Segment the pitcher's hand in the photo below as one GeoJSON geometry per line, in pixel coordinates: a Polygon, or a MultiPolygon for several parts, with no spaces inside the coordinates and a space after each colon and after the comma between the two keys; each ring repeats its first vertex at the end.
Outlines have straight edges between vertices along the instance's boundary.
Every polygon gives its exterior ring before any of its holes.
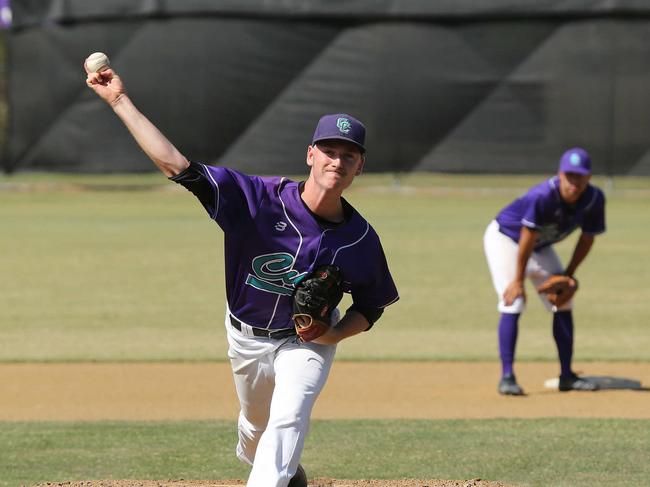
{"type": "Polygon", "coordinates": [[[84,60],[84,68],[87,74],[86,83],[98,96],[111,105],[117,102],[126,92],[124,85],[121,79],[114,70],[110,67],[99,72],[90,72],[84,60]]]}

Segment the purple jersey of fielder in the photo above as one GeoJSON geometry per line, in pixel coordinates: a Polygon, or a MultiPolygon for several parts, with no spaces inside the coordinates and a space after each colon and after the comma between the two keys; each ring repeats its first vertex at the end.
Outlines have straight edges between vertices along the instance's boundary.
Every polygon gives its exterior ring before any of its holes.
{"type": "Polygon", "coordinates": [[[285,178],[249,176],[229,168],[210,166],[193,162],[186,170],[171,179],[191,191],[200,201],[210,216],[223,230],[225,235],[226,291],[229,310],[236,317],[254,327],[272,329],[285,329],[292,326],[292,295],[295,283],[321,264],[336,264],[343,272],[345,290],[351,294],[355,306],[363,308],[384,308],[398,299],[397,290],[391,276],[379,238],[367,221],[345,201],[347,219],[339,225],[322,225],[306,206],[300,196],[300,183],[285,178]]]}
{"type": "Polygon", "coordinates": [[[555,176],[531,188],[526,194],[515,200],[500,211],[496,218],[499,225],[499,231],[519,243],[521,227],[525,226],[540,233],[535,243],[534,250],[539,250],[562,240],[579,227],[583,233],[595,235],[605,232],[605,198],[603,192],[590,184],[573,207],[563,201],[560,195],[558,177],[555,176]]]}
{"type": "Polygon", "coordinates": [[[588,255],[597,235],[605,232],[605,196],[599,188],[591,185],[591,159],[586,150],[580,147],[573,147],[564,152],[559,161],[557,175],[533,187],[500,211],[495,219],[488,226],[484,235],[484,249],[493,284],[498,298],[497,308],[499,312],[498,339],[502,373],[497,392],[504,395],[520,396],[524,393],[514,374],[515,352],[519,329],[519,320],[526,307],[525,278],[530,279],[546,309],[552,313],[553,337],[557,347],[560,370],[559,391],[594,391],[599,385],[576,374],[572,367],[574,337],[573,298],[556,306],[540,288],[551,276],[563,274],[575,279],[576,270],[588,255]],[[564,239],[579,227],[580,231],[568,264],[564,266],[554,248],[554,244],[564,239]]]}

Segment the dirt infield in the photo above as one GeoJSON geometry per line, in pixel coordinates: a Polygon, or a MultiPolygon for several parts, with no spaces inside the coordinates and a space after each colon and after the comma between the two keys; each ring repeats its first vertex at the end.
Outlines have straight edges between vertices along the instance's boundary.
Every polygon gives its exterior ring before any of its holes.
{"type": "MultiPolygon", "coordinates": [[[[544,381],[556,375],[557,365],[552,363],[520,363],[517,367],[518,378],[528,395],[524,397],[503,397],[496,394],[499,366],[495,363],[431,362],[335,362],[330,378],[312,413],[314,419],[397,418],[431,419],[573,417],[650,418],[650,395],[647,390],[605,390],[592,393],[562,393],[544,387],[544,381]]],[[[74,420],[134,420],[235,419],[239,409],[228,363],[150,363],[110,364],[0,364],[0,421],[74,420]]],[[[576,369],[592,375],[621,377],[639,380],[645,386],[650,385],[650,365],[641,363],[595,363],[577,364],[576,369]]]]}
{"type": "MultiPolygon", "coordinates": [[[[518,363],[518,379],[529,395],[522,397],[502,397],[497,394],[498,365],[494,363],[384,362],[351,363],[335,362],[330,379],[314,410],[314,419],[383,418],[415,418],[428,419],[570,417],[650,418],[650,395],[645,387],[640,390],[605,390],[592,393],[577,392],[563,393],[544,387],[544,382],[556,374],[556,365],[548,363],[518,363]]],[[[0,364],[0,421],[66,420],[143,420],[234,419],[239,409],[228,364],[206,363],[157,364],[0,364]]],[[[508,487],[504,484],[479,480],[341,480],[321,478],[310,481],[310,487],[508,487]]],[[[40,487],[223,487],[246,484],[241,480],[195,481],[153,481],[111,480],[40,484],[40,487]]],[[[650,367],[646,364],[624,363],[591,363],[576,367],[593,375],[634,379],[650,385],[650,367]]]]}

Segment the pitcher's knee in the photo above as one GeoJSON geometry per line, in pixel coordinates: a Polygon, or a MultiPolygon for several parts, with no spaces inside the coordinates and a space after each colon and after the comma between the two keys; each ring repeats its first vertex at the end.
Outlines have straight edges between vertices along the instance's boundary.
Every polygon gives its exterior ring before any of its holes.
{"type": "Polygon", "coordinates": [[[264,426],[255,425],[249,421],[241,414],[240,414],[238,422],[238,434],[239,440],[236,450],[236,454],[239,460],[252,465],[259,441],[266,427],[264,426]]]}

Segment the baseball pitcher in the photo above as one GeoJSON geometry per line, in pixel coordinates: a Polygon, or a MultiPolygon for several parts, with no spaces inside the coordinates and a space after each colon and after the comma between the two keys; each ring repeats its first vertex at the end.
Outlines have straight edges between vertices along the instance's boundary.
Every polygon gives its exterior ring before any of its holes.
{"type": "Polygon", "coordinates": [[[338,342],[370,329],[383,313],[384,308],[399,299],[378,235],[368,222],[342,197],[342,193],[362,171],[365,163],[365,126],[348,114],[325,115],[319,121],[305,156],[310,175],[301,183],[281,177],[250,176],[226,167],[216,167],[189,160],[137,109],[127,94],[122,80],[109,66],[96,73],[84,62],[89,87],[109,104],[147,155],[167,177],[191,191],[200,202],[209,216],[224,232],[227,311],[225,321],[234,380],[241,407],[238,422],[237,457],[252,466],[247,485],[251,487],[307,487],[306,474],[299,464],[313,406],[327,379],[338,342]],[[344,292],[351,294],[353,305],[341,316],[337,307],[344,292]]]}
{"type": "Polygon", "coordinates": [[[498,309],[501,314],[498,327],[498,339],[502,370],[502,375],[498,388],[499,393],[506,395],[524,395],[523,390],[517,382],[513,370],[519,318],[525,307],[526,296],[524,286],[525,277],[530,278],[547,309],[553,313],[553,334],[557,347],[560,365],[559,390],[564,391],[574,390],[589,391],[598,389],[596,384],[578,376],[572,371],[573,337],[572,297],[579,287],[574,273],[592,248],[595,236],[605,231],[605,197],[601,190],[590,184],[591,159],[583,148],[571,148],[561,156],[558,175],[533,187],[525,194],[501,210],[488,226],[484,236],[484,247],[495,290],[498,296],[498,309]],[[577,228],[582,230],[568,266],[564,269],[552,245],[564,239],[577,228]]]}

